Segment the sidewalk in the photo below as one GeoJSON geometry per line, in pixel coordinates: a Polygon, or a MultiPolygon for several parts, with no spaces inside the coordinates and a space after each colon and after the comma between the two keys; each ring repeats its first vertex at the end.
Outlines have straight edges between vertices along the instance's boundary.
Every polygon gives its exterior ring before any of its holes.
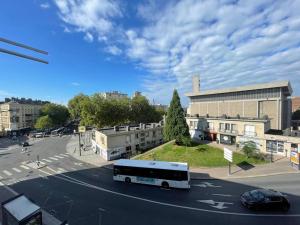
{"type": "Polygon", "coordinates": [[[192,179],[227,179],[242,178],[259,177],[276,175],[285,174],[300,174],[299,171],[291,167],[289,159],[283,158],[272,163],[268,163],[259,165],[250,165],[250,164],[243,166],[231,165],[231,175],[229,175],[229,171],[228,167],[208,168],[190,168],[191,174],[192,179]]]}
{"type": "MultiPolygon", "coordinates": [[[[227,179],[242,178],[257,177],[277,175],[284,174],[300,174],[300,172],[295,169],[291,167],[289,159],[284,157],[276,160],[275,162],[258,165],[240,165],[242,166],[232,165],[231,168],[231,175],[228,174],[228,167],[204,168],[190,168],[191,176],[192,179],[227,179]]],[[[78,160],[91,164],[98,167],[104,167],[112,170],[113,161],[106,161],[96,154],[90,149],[87,151],[82,151],[82,156],[79,156],[78,145],[78,136],[72,136],[67,146],[67,150],[72,156],[78,160]]]]}
{"type": "Polygon", "coordinates": [[[79,149],[78,136],[72,136],[69,141],[69,142],[66,146],[66,151],[72,156],[78,160],[91,164],[97,167],[103,167],[107,168],[112,169],[112,167],[113,161],[107,161],[101,158],[100,155],[95,153],[91,148],[87,148],[87,151],[81,150],[81,157],[79,154],[79,149]]]}

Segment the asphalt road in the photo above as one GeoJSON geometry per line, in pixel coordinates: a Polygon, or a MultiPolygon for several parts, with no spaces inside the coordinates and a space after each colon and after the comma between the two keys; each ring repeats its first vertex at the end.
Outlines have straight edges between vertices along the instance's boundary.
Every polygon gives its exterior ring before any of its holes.
{"type": "Polygon", "coordinates": [[[192,180],[192,187],[189,191],[183,190],[167,190],[156,187],[118,182],[112,181],[112,171],[105,168],[96,168],[90,165],[78,161],[66,154],[65,147],[69,139],[68,137],[56,137],[44,139],[30,147],[30,155],[20,153],[20,151],[14,151],[7,155],[0,156],[0,174],[2,181],[19,193],[24,193],[38,203],[42,207],[62,220],[67,219],[71,225],[108,225],[139,224],[154,225],[166,224],[179,225],[187,224],[246,225],[250,224],[279,225],[300,224],[300,176],[296,174],[244,179],[224,180],[192,180]],[[272,188],[284,192],[291,201],[291,209],[287,214],[279,211],[255,212],[249,211],[240,205],[239,199],[240,193],[258,187],[272,188]],[[42,168],[38,170],[31,167],[29,161],[34,161],[37,155],[44,164],[42,168]]]}

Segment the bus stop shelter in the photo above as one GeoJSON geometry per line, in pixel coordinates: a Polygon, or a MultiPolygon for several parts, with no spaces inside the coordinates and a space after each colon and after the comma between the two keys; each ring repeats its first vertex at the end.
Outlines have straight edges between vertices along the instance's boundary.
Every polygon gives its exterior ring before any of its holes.
{"type": "Polygon", "coordinates": [[[2,212],[2,221],[3,225],[42,225],[42,213],[41,208],[26,197],[22,194],[9,199],[1,204],[2,212]]]}

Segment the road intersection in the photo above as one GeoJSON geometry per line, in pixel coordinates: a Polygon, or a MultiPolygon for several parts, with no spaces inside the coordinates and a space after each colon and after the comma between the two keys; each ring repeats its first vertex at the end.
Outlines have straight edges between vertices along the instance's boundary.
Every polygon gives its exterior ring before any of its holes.
{"type": "Polygon", "coordinates": [[[0,156],[0,181],[19,193],[24,193],[48,211],[63,221],[67,219],[71,224],[80,225],[89,224],[87,225],[99,224],[99,219],[105,224],[199,224],[202,220],[206,224],[246,224],[279,224],[297,224],[300,220],[300,193],[298,189],[300,182],[300,175],[294,174],[260,178],[225,180],[192,180],[192,187],[190,191],[172,189],[167,190],[151,186],[121,183],[112,181],[112,171],[104,167],[98,167],[76,160],[66,153],[65,147],[69,141],[69,137],[51,137],[34,144],[30,148],[30,157],[15,150],[8,155],[0,156]],[[239,200],[240,193],[257,187],[263,187],[276,188],[286,194],[290,200],[292,207],[288,213],[276,212],[252,212],[242,207],[239,200]],[[41,164],[39,170],[35,165],[38,154],[41,164]]]}

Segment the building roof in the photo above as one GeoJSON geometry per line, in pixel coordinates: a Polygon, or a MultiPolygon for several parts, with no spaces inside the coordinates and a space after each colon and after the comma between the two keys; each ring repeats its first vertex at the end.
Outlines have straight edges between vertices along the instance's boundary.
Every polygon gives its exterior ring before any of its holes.
{"type": "Polygon", "coordinates": [[[134,160],[124,159],[120,159],[115,162],[114,165],[119,166],[141,167],[146,168],[162,169],[171,170],[188,171],[188,165],[187,163],[177,162],[169,162],[159,161],[141,160],[134,160]]]}
{"type": "Polygon", "coordinates": [[[267,89],[271,88],[284,87],[288,88],[288,91],[291,96],[292,92],[292,89],[290,84],[289,81],[285,80],[286,81],[276,81],[268,83],[264,83],[252,85],[235,87],[223,89],[214,90],[210,90],[198,93],[186,93],[186,96],[190,97],[195,96],[200,96],[217,94],[228,93],[245,91],[263,89],[267,89]]]}
{"type": "Polygon", "coordinates": [[[186,118],[193,119],[211,120],[220,120],[237,121],[243,121],[260,122],[266,122],[270,120],[270,118],[265,118],[249,117],[228,117],[230,116],[224,117],[214,117],[216,116],[207,117],[203,116],[187,115],[186,118]]]}
{"type": "Polygon", "coordinates": [[[150,129],[154,129],[158,127],[160,127],[163,125],[160,123],[149,123],[147,124],[143,124],[134,126],[119,126],[106,128],[102,128],[98,130],[100,132],[106,135],[112,135],[117,134],[134,131],[146,131],[150,129]],[[129,130],[126,129],[130,128],[129,129],[129,130]],[[140,126],[142,125],[142,127],[140,126]]]}
{"type": "Polygon", "coordinates": [[[23,219],[32,214],[40,210],[40,207],[35,204],[28,199],[23,195],[5,204],[4,207],[19,221],[23,220],[23,219]]]}

